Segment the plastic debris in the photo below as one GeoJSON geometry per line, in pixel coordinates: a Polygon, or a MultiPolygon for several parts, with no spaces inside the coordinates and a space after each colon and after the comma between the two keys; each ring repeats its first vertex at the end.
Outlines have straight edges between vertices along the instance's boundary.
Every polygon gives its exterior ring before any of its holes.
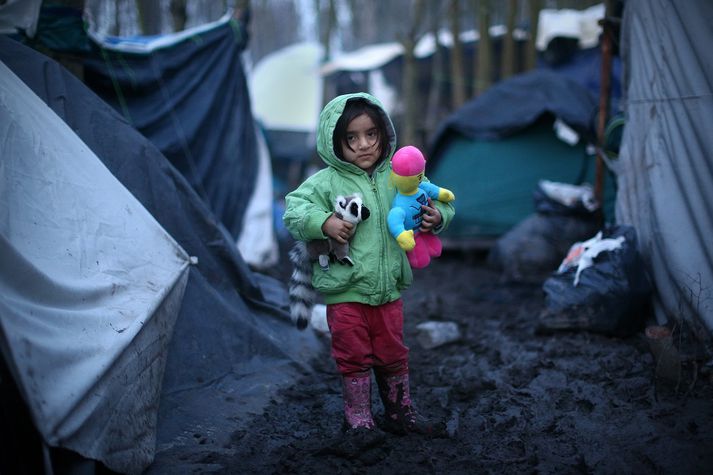
{"type": "Polygon", "coordinates": [[[320,333],[329,335],[330,334],[328,325],[327,321],[326,310],[326,305],[321,304],[317,304],[313,306],[310,324],[315,330],[320,333]]]}
{"type": "Polygon", "coordinates": [[[575,266],[577,267],[573,285],[577,286],[579,282],[581,272],[587,268],[592,266],[594,259],[602,252],[620,249],[625,239],[624,235],[614,238],[602,238],[602,232],[600,231],[592,238],[586,241],[576,243],[571,246],[567,255],[558,268],[557,273],[560,274],[575,266]]]}
{"type": "Polygon", "coordinates": [[[593,211],[599,208],[599,204],[594,197],[593,189],[590,185],[586,184],[580,186],[564,183],[554,182],[546,180],[540,180],[538,184],[541,190],[551,199],[567,207],[574,207],[580,204],[590,211],[593,211]]]}
{"type": "Polygon", "coordinates": [[[435,321],[427,321],[417,325],[418,334],[417,335],[417,340],[422,347],[426,349],[431,349],[460,339],[461,334],[457,324],[453,322],[435,321]]]}

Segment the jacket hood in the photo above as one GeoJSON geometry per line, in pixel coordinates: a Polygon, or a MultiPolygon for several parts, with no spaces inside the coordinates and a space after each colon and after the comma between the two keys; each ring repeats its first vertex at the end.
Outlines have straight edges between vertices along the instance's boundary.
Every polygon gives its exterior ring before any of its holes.
{"type": "Polygon", "coordinates": [[[393,124],[380,101],[368,93],[352,93],[338,96],[329,102],[323,109],[319,118],[319,125],[317,133],[317,150],[320,157],[326,165],[348,172],[357,174],[365,172],[357,166],[342,160],[334,153],[333,135],[338,121],[345,108],[346,104],[350,99],[363,98],[378,108],[381,113],[387,128],[387,134],[390,145],[390,153],[376,165],[375,170],[380,170],[387,165],[396,148],[396,136],[393,124]]]}

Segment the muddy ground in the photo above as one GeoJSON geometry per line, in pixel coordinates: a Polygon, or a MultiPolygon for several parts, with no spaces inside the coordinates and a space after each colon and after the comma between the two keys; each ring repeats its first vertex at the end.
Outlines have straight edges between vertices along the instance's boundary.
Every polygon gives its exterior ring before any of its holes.
{"type": "MultiPolygon", "coordinates": [[[[247,428],[232,434],[230,451],[204,460],[203,470],[221,473],[341,473],[406,474],[447,473],[713,473],[713,387],[710,376],[701,371],[694,381],[692,368],[685,366],[679,385],[655,377],[654,359],[643,333],[622,340],[579,331],[542,335],[535,332],[537,316],[545,304],[541,283],[504,283],[480,256],[449,253],[436,260],[428,269],[416,271],[414,284],[405,294],[405,338],[410,350],[413,401],[422,414],[447,421],[454,434],[451,438],[429,439],[421,436],[381,434],[370,442],[341,435],[342,404],[340,382],[329,354],[326,336],[323,357],[315,363],[315,371],[271,400],[264,414],[255,418],[247,428]],[[457,321],[462,333],[462,340],[427,351],[416,341],[416,324],[428,320],[457,321]]],[[[374,389],[374,411],[378,417],[383,410],[374,389]]]]}

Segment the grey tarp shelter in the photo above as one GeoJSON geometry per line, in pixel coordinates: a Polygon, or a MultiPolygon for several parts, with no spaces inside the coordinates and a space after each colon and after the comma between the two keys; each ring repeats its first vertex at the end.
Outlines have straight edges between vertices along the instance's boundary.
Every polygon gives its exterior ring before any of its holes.
{"type": "MultiPolygon", "coordinates": [[[[49,58],[6,37],[0,37],[0,60],[52,109],[173,238],[197,263],[189,267],[189,278],[167,349],[162,354],[167,360],[162,384],[152,387],[159,393],[159,403],[149,408],[158,417],[154,463],[148,469],[155,473],[170,473],[179,453],[184,455],[194,450],[223,450],[230,434],[266,404],[271,393],[293,381],[309,368],[308,361],[322,348],[314,333],[295,331],[285,311],[287,300],[284,284],[266,276],[252,272],[239,254],[230,235],[182,175],[154,145],[68,71],[49,58]],[[210,441],[201,445],[192,434],[212,433],[210,441]]],[[[133,471],[139,465],[115,465],[106,457],[96,458],[117,471],[133,471]]],[[[86,446],[71,446],[73,450],[89,458],[95,458],[86,446]]],[[[152,449],[139,461],[145,469],[154,454],[152,449]]],[[[108,400],[120,400],[126,393],[122,391],[107,395],[108,400]]],[[[128,445],[124,456],[133,457],[134,446],[128,445]]],[[[85,242],[91,239],[92,232],[80,235],[85,242]]],[[[102,427],[106,420],[97,420],[95,424],[102,427]]],[[[0,430],[10,430],[5,422],[0,430]]],[[[171,330],[169,325],[164,330],[167,336],[171,330]]]]}
{"type": "Polygon", "coordinates": [[[710,49],[713,44],[713,3],[706,0],[679,2],[667,0],[631,0],[626,2],[622,27],[622,53],[624,61],[624,93],[626,122],[619,158],[612,163],[618,176],[617,220],[636,227],[639,236],[640,250],[655,285],[655,308],[658,321],[685,323],[702,339],[709,341],[713,330],[713,133],[713,66],[710,49]]]}
{"type": "Polygon", "coordinates": [[[112,174],[70,128],[4,64],[0,62],[0,147],[2,158],[0,174],[0,350],[33,416],[37,429],[48,444],[66,447],[121,471],[137,472],[153,458],[157,417],[156,411],[169,343],[188,278],[188,256],[154,218],[112,174]]]}

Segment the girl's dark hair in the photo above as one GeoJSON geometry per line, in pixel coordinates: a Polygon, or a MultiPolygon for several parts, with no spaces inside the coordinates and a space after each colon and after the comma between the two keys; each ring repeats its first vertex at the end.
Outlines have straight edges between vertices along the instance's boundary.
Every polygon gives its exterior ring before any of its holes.
{"type": "MultiPolygon", "coordinates": [[[[333,148],[336,155],[343,160],[342,148],[342,144],[346,144],[347,130],[349,123],[358,116],[365,114],[370,117],[376,126],[379,134],[379,143],[382,159],[388,155],[390,151],[390,145],[389,138],[383,113],[378,107],[370,103],[366,99],[360,98],[348,100],[342,113],[336,124],[333,136],[333,148]]],[[[353,150],[348,144],[346,146],[353,150]]]]}

